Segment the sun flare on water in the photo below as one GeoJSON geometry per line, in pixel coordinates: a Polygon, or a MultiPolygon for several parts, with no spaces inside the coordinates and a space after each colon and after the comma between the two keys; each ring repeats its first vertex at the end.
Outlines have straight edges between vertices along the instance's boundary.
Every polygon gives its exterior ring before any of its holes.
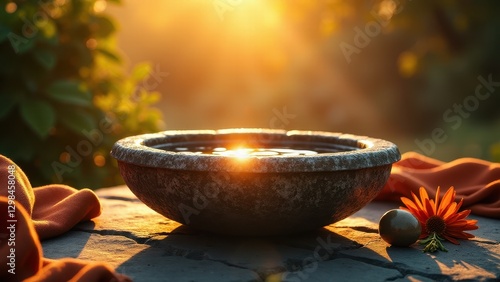
{"type": "Polygon", "coordinates": [[[249,158],[254,150],[252,149],[247,148],[243,147],[236,147],[238,148],[228,150],[224,148],[217,148],[214,150],[214,154],[219,155],[231,157],[233,157],[237,159],[245,159],[249,158]]]}

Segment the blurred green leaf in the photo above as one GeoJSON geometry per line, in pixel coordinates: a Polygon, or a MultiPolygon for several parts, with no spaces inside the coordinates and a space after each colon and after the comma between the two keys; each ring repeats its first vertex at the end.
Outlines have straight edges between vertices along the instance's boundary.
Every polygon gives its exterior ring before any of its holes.
{"type": "Polygon", "coordinates": [[[11,110],[18,102],[18,96],[12,93],[5,93],[1,95],[0,96],[0,119],[7,115],[11,110]]]}
{"type": "Polygon", "coordinates": [[[82,110],[77,110],[63,111],[58,115],[59,120],[65,127],[74,132],[81,135],[83,130],[89,131],[97,127],[97,123],[95,119],[88,113],[82,110]]]}
{"type": "Polygon", "coordinates": [[[81,84],[76,81],[66,80],[61,80],[55,82],[48,87],[47,91],[50,97],[55,100],[60,102],[74,105],[85,106],[92,106],[91,96],[89,92],[83,88],[81,84]]]}
{"type": "Polygon", "coordinates": [[[48,103],[44,101],[32,99],[33,100],[28,100],[21,104],[20,109],[21,116],[28,125],[39,137],[43,138],[47,137],[48,133],[55,124],[56,116],[55,112],[52,106],[48,103]]]}
{"type": "Polygon", "coordinates": [[[92,18],[92,25],[90,25],[96,27],[93,29],[94,35],[94,36],[98,38],[101,37],[107,37],[114,33],[116,29],[115,26],[114,22],[108,17],[104,16],[96,16],[92,18]]]}
{"type": "Polygon", "coordinates": [[[119,56],[115,53],[109,50],[102,48],[96,48],[95,51],[99,52],[107,58],[114,62],[119,63],[121,62],[121,60],[119,56]]]}
{"type": "Polygon", "coordinates": [[[56,55],[52,52],[47,50],[42,50],[38,49],[34,51],[33,55],[35,58],[45,69],[50,70],[54,68],[57,59],[56,55]]]}

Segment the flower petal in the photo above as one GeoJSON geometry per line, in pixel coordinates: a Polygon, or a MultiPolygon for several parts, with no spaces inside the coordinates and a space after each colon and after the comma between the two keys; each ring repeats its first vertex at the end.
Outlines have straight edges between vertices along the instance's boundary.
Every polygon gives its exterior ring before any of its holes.
{"type": "Polygon", "coordinates": [[[401,197],[401,201],[406,205],[408,211],[418,218],[419,220],[424,221],[428,218],[422,208],[419,207],[416,203],[405,197],[401,197]]]}
{"type": "MultiPolygon", "coordinates": [[[[458,213],[457,214],[461,217],[459,218],[464,218],[468,216],[469,214],[470,216],[471,210],[464,210],[462,211],[458,213]]],[[[460,204],[460,203],[457,206],[457,208],[460,204]]]]}
{"type": "Polygon", "coordinates": [[[474,222],[473,224],[467,223],[467,226],[462,230],[475,230],[479,228],[479,226],[477,226],[474,222]]]}
{"type": "Polygon", "coordinates": [[[444,238],[445,239],[452,243],[456,245],[459,245],[460,243],[452,237],[449,236],[445,234],[442,235],[444,238]]]}
{"type": "Polygon", "coordinates": [[[405,197],[401,197],[400,199],[403,203],[404,204],[405,204],[408,209],[418,210],[419,209],[415,203],[409,199],[405,197]]]}
{"type": "MultiPolygon", "coordinates": [[[[438,186],[436,191],[435,200],[435,207],[438,208],[439,206],[439,200],[440,190],[440,186],[438,186]]],[[[437,215],[437,210],[435,212],[437,215]]]]}
{"type": "Polygon", "coordinates": [[[451,215],[452,217],[455,213],[455,209],[457,204],[454,202],[452,202],[443,212],[445,213],[442,216],[442,218],[446,221],[448,221],[451,215]]]}
{"type": "Polygon", "coordinates": [[[474,238],[474,235],[461,231],[449,231],[445,233],[448,237],[449,237],[457,239],[464,239],[466,240],[470,238],[474,238]]]}
{"type": "Polygon", "coordinates": [[[434,215],[434,209],[431,202],[433,200],[429,201],[428,198],[425,202],[427,213],[428,217],[430,217],[434,215]]]}
{"type": "Polygon", "coordinates": [[[436,207],[435,203],[433,199],[431,199],[429,200],[430,204],[432,213],[432,215],[436,215],[436,207]]]}
{"type": "Polygon", "coordinates": [[[461,232],[467,237],[467,239],[474,238],[476,237],[472,234],[465,232],[461,232]]]}
{"type": "Polygon", "coordinates": [[[446,224],[447,229],[453,229],[462,230],[467,226],[467,222],[462,220],[458,221],[457,221],[450,224],[446,224]]]}
{"type": "Polygon", "coordinates": [[[406,207],[400,207],[402,206],[398,207],[403,210],[405,210],[409,212],[415,216],[420,222],[425,222],[426,218],[426,217],[421,210],[417,209],[410,209],[406,207]]]}
{"type": "Polygon", "coordinates": [[[463,197],[458,203],[456,209],[456,213],[459,209],[460,210],[461,207],[463,203],[463,197]]]}
{"type": "Polygon", "coordinates": [[[423,202],[425,199],[429,199],[426,189],[424,187],[420,187],[419,191],[420,195],[420,198],[423,202]]]}
{"type": "Polygon", "coordinates": [[[424,210],[424,208],[423,201],[419,201],[421,200],[412,192],[412,196],[414,200],[413,201],[417,206],[420,210],[424,210]]]}
{"type": "Polygon", "coordinates": [[[455,195],[455,191],[453,186],[451,186],[447,191],[441,200],[441,203],[439,207],[438,208],[438,214],[441,215],[450,204],[454,201],[455,195]]]}

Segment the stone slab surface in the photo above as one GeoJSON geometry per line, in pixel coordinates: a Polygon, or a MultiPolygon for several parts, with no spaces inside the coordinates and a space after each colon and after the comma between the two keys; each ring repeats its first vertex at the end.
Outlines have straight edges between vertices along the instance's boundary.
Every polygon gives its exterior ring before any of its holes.
{"type": "Polygon", "coordinates": [[[81,223],[64,235],[42,242],[44,255],[49,258],[71,257],[94,261],[106,261],[120,272],[129,276],[135,281],[351,281],[498,281],[500,277],[500,221],[481,217],[470,216],[478,221],[479,229],[471,232],[477,237],[469,241],[464,241],[458,246],[445,242],[445,247],[450,251],[431,254],[423,253],[418,245],[407,248],[396,248],[388,246],[378,235],[378,221],[381,215],[391,208],[398,208],[392,203],[372,203],[350,217],[310,234],[281,237],[227,237],[198,232],[157,214],[139,201],[125,185],[97,190],[103,206],[103,214],[92,221],[81,223]]]}

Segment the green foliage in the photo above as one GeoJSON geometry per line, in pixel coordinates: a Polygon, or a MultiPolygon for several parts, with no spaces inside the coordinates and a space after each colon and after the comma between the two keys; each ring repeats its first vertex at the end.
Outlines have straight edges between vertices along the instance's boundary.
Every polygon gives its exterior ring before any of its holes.
{"type": "Polygon", "coordinates": [[[47,137],[48,133],[55,124],[55,118],[56,114],[52,106],[48,102],[41,100],[36,100],[34,97],[33,99],[27,100],[23,103],[19,105],[20,107],[20,112],[21,116],[26,124],[39,136],[43,138],[47,137]]]}
{"type": "Polygon", "coordinates": [[[94,188],[116,184],[121,182],[115,162],[109,157],[109,152],[115,141],[126,136],[160,130],[161,114],[151,106],[159,100],[159,94],[143,86],[153,72],[148,64],[139,65],[129,77],[124,73],[123,64],[117,51],[114,35],[117,27],[112,18],[100,12],[96,6],[104,2],[95,0],[71,0],[67,1],[49,0],[11,1],[0,8],[0,127],[2,131],[0,142],[0,153],[9,157],[21,166],[35,186],[50,183],[65,183],[79,188],[86,187],[94,188]]]}

